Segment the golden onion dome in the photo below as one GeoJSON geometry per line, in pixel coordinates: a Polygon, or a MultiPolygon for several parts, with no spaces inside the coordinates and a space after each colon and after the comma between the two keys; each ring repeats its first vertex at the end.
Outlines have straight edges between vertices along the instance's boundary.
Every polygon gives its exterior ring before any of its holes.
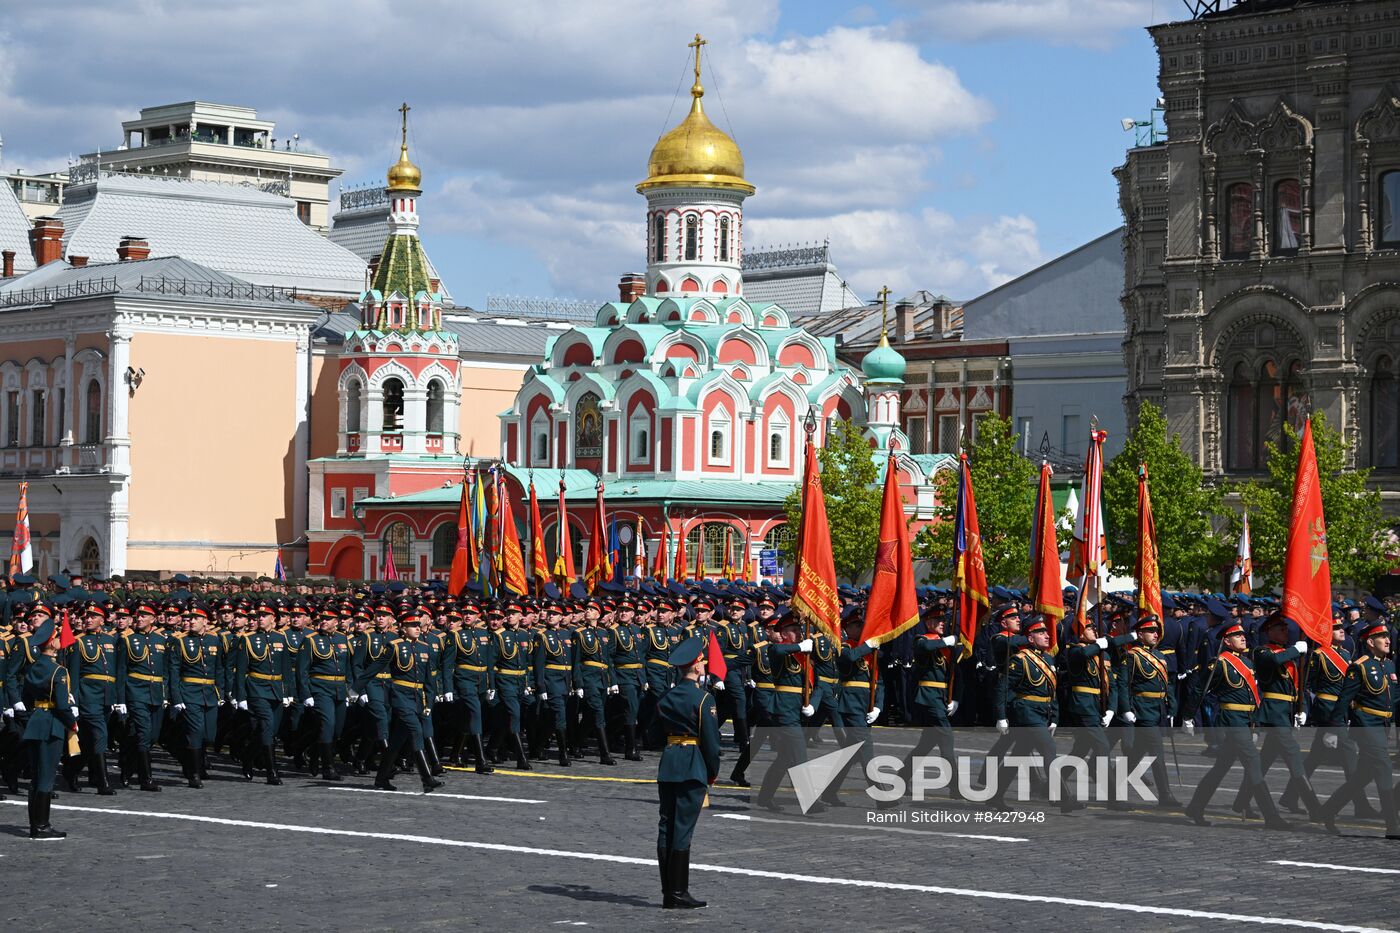
{"type": "Polygon", "coordinates": [[[409,160],[406,143],[401,146],[401,152],[398,161],[391,166],[387,173],[387,186],[389,191],[421,191],[422,172],[414,163],[409,160]]]}
{"type": "Polygon", "coordinates": [[[755,192],[754,186],[745,180],[742,153],[733,139],[713,124],[704,112],[702,101],[704,90],[699,78],[699,45],[704,43],[697,35],[695,80],[691,89],[692,101],[689,113],[680,124],[661,136],[651,152],[648,164],[648,177],[636,186],[639,193],[661,186],[718,188],[739,191],[749,196],[755,192]]]}

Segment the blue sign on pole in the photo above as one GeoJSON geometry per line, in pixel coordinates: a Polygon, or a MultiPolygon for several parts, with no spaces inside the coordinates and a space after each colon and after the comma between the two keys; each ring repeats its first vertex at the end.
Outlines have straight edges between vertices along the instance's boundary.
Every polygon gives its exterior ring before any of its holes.
{"type": "Polygon", "coordinates": [[[760,575],[765,576],[776,576],[780,574],[778,563],[778,553],[776,549],[762,549],[759,554],[760,562],[760,575]]]}

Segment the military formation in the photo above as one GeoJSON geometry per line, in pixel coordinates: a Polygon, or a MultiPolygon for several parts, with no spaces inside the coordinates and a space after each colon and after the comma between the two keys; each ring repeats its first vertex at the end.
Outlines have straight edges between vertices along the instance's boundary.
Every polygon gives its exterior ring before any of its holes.
{"type": "MultiPolygon", "coordinates": [[[[1268,598],[1164,594],[1165,619],[1141,612],[1125,600],[1109,598],[1089,612],[1087,626],[1037,615],[1020,593],[998,587],[968,652],[960,645],[953,593],[920,587],[920,623],[888,645],[861,642],[865,591],[844,586],[841,639],[809,627],[791,611],[786,587],[722,581],[626,580],[585,591],[581,584],[520,598],[448,593],[442,584],[172,579],[158,583],[52,577],[43,586],[23,574],[11,582],[0,616],[0,775],[9,794],[31,781],[31,836],[52,839],[45,794],[161,790],[169,781],[151,763],[157,747],[177,764],[186,787],[203,789],[214,756],[226,756],[242,778],[279,786],[288,771],[337,782],[347,774],[373,776],[375,787],[394,790],[400,774],[414,775],[425,792],[439,787],[447,764],[490,775],[497,766],[566,768],[583,757],[610,766],[687,746],[667,699],[680,683],[704,693],[716,726],[732,727],[728,782],[747,788],[753,727],[765,725],[777,759],[753,797],[758,806],[782,811],[777,793],[789,766],[806,760],[812,728],[830,724],[842,744],[864,739],[856,767],[871,756],[870,728],[877,724],[925,726],[911,756],[956,754],[954,726],[996,727],[995,755],[1019,752],[1056,756],[1055,730],[1070,730],[1074,755],[1123,754],[1132,763],[1151,755],[1150,778],[1159,803],[1203,824],[1211,791],[1238,765],[1244,778],[1234,809],[1282,827],[1281,809],[1331,825],[1344,808],[1399,835],[1390,758],[1397,699],[1390,606],[1374,598],[1336,603],[1333,644],[1311,645],[1268,598]],[[1189,802],[1175,800],[1168,777],[1175,729],[1193,730],[1201,724],[1214,761],[1189,802]],[[1345,769],[1345,787],[1323,800],[1310,777],[1322,764],[1345,769]],[[715,654],[726,668],[694,675],[694,646],[702,667],[715,654]]],[[[1086,805],[1065,787],[1057,798],[1066,811],[1086,805]]],[[[815,807],[841,805],[839,779],[815,807]]],[[[1000,781],[991,805],[1006,806],[1008,779],[1000,781]]],[[[683,812],[695,793],[678,796],[683,812]]]]}

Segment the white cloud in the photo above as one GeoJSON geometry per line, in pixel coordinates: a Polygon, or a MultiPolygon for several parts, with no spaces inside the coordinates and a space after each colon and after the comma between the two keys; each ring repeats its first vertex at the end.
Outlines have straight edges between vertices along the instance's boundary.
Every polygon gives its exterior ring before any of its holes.
{"type": "MultiPolygon", "coordinates": [[[[906,5],[915,9],[911,18],[903,24],[905,30],[924,38],[975,41],[1028,38],[1093,48],[1107,48],[1121,40],[1127,30],[1152,25],[1156,6],[1152,0],[908,0],[906,5]]],[[[1172,0],[1161,0],[1164,12],[1172,0]]]]}

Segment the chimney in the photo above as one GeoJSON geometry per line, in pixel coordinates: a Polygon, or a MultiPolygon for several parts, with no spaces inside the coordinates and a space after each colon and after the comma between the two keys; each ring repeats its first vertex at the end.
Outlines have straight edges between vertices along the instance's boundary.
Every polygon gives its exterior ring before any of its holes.
{"type": "Polygon", "coordinates": [[[71,255],[67,258],[70,264],[73,268],[80,268],[85,267],[88,263],[90,257],[84,256],[75,256],[71,255]]]}
{"type": "Polygon", "coordinates": [[[645,275],[630,273],[622,276],[619,283],[620,301],[624,303],[630,303],[645,294],[646,286],[645,275]]]}
{"type": "Polygon", "coordinates": [[[137,261],[147,259],[151,252],[148,242],[141,237],[128,235],[121,238],[117,250],[117,254],[120,261],[137,261]]]}
{"type": "Polygon", "coordinates": [[[439,278],[430,278],[428,291],[431,293],[439,293],[441,290],[441,283],[439,278]]]}
{"type": "Polygon", "coordinates": [[[14,263],[16,255],[15,250],[6,250],[0,251],[0,258],[3,262],[3,270],[2,277],[7,279],[14,276],[14,263]]]}
{"type": "Polygon", "coordinates": [[[907,302],[902,302],[896,305],[895,337],[897,342],[906,342],[914,339],[916,327],[915,320],[915,306],[907,302]]]}
{"type": "Polygon", "coordinates": [[[37,267],[61,259],[64,226],[61,220],[53,217],[41,217],[35,219],[32,228],[29,232],[31,250],[37,267]]]}

